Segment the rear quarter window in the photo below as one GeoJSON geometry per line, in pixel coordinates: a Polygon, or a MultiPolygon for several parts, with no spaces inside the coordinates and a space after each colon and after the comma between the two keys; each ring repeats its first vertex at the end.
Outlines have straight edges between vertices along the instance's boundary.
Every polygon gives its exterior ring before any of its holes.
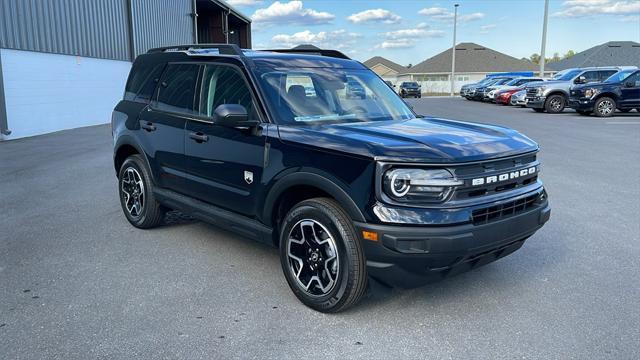
{"type": "Polygon", "coordinates": [[[125,88],[124,100],[148,103],[151,99],[164,67],[165,63],[148,64],[140,63],[133,66],[125,88]]]}

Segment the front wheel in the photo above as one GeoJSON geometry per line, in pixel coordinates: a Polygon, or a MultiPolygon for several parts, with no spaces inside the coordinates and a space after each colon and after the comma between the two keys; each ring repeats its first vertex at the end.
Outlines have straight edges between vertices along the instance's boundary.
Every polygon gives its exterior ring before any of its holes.
{"type": "Polygon", "coordinates": [[[612,116],[615,111],[616,107],[616,102],[612,98],[606,97],[602,97],[595,101],[593,113],[598,117],[608,117],[612,116]]]}
{"type": "Polygon", "coordinates": [[[548,113],[557,114],[555,113],[560,113],[564,110],[565,106],[565,100],[564,96],[560,95],[552,95],[546,100],[545,104],[545,108],[548,113]]]}
{"type": "Polygon", "coordinates": [[[344,210],[333,199],[315,198],[299,202],[287,215],[281,224],[280,245],[280,259],[285,277],[291,289],[301,302],[317,311],[329,313],[339,312],[357,303],[365,292],[367,283],[366,262],[361,244],[351,220],[344,210]]]}
{"type": "Polygon", "coordinates": [[[153,192],[153,185],[150,173],[143,159],[140,155],[132,155],[126,159],[120,169],[118,179],[118,185],[121,204],[124,213],[127,219],[133,226],[144,229],[155,227],[161,224],[164,218],[165,210],[155,199],[153,192]]]}

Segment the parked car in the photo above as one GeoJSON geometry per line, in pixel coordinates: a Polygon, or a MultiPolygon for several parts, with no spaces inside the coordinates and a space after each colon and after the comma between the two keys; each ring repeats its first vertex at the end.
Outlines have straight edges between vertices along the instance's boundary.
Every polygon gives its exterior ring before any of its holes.
{"type": "Polygon", "coordinates": [[[390,88],[395,89],[396,86],[391,81],[387,80],[384,81],[390,88]]]}
{"type": "Polygon", "coordinates": [[[495,103],[505,105],[509,105],[512,95],[515,93],[523,90],[523,87],[514,87],[516,88],[511,88],[500,90],[495,93],[495,100],[494,98],[495,103]]]}
{"type": "Polygon", "coordinates": [[[525,84],[535,82],[544,81],[544,78],[534,77],[519,77],[511,80],[507,82],[502,85],[493,85],[488,87],[487,90],[486,96],[484,100],[495,101],[495,97],[497,92],[502,90],[511,89],[515,89],[520,87],[525,84]]]}
{"type": "Polygon", "coordinates": [[[524,89],[519,91],[512,94],[510,100],[510,105],[515,106],[527,107],[526,106],[526,88],[524,89]]]}
{"type": "Polygon", "coordinates": [[[421,86],[416,82],[402,82],[400,85],[399,91],[400,97],[404,98],[407,97],[411,96],[417,98],[421,98],[421,86]]]}
{"type": "Polygon", "coordinates": [[[462,86],[461,85],[460,95],[468,100],[470,100],[471,99],[469,95],[470,91],[474,88],[488,83],[493,81],[495,79],[490,77],[487,77],[476,83],[468,84],[466,84],[462,86]]]}
{"type": "MultiPolygon", "coordinates": [[[[227,43],[157,48],[135,58],[126,86],[125,95],[112,112],[113,163],[118,180],[118,194],[123,212],[130,224],[143,230],[162,224],[165,212],[172,208],[279,248],[280,261],[284,276],[293,293],[306,305],[321,312],[339,312],[357,303],[365,292],[369,275],[388,285],[414,287],[487,264],[519,249],[551,217],[547,194],[539,175],[538,145],[528,137],[504,127],[419,116],[370,69],[334,50],[315,50],[246,51],[227,43]],[[358,102],[338,95],[347,85],[349,76],[357,80],[372,95],[358,102]],[[308,97],[304,85],[313,84],[316,96],[308,97]]],[[[208,276],[227,276],[223,271],[208,276]]]]}
{"type": "Polygon", "coordinates": [[[558,73],[549,81],[542,83],[534,83],[527,86],[526,106],[533,109],[537,112],[559,113],[563,111],[567,105],[569,97],[570,88],[574,85],[595,82],[600,82],[608,78],[622,69],[619,67],[594,67],[590,68],[577,68],[564,70],[558,73]]]}
{"type": "Polygon", "coordinates": [[[616,109],[626,112],[636,109],[640,112],[640,70],[628,69],[617,73],[600,83],[594,83],[574,86],[570,92],[569,106],[575,109],[578,113],[586,115],[592,113],[596,116],[601,117],[608,117],[613,115],[616,109]]]}
{"type": "Polygon", "coordinates": [[[478,86],[471,89],[470,94],[471,99],[474,100],[483,101],[486,97],[488,93],[490,87],[495,86],[502,85],[512,80],[514,77],[497,77],[492,79],[494,80],[483,85],[478,86]]]}

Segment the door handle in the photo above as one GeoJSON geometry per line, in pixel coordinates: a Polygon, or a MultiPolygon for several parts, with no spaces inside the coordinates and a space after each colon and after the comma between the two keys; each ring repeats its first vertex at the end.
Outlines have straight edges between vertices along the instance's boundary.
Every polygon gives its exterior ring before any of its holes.
{"type": "Polygon", "coordinates": [[[155,131],[156,129],[155,125],[154,125],[150,122],[144,122],[141,124],[141,128],[142,128],[149,132],[155,131]]]}
{"type": "Polygon", "coordinates": [[[199,143],[207,142],[209,138],[208,136],[200,132],[191,132],[189,135],[189,137],[199,143]]]}

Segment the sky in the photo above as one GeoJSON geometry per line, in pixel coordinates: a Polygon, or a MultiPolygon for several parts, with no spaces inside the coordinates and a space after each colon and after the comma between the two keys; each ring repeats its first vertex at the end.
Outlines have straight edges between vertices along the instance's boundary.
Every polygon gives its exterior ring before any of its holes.
{"type": "MultiPolygon", "coordinates": [[[[254,49],[277,48],[289,48],[301,43],[311,43],[324,48],[337,49],[361,62],[378,54],[403,65],[418,63],[451,47],[453,40],[453,5],[458,3],[457,42],[473,42],[518,58],[527,57],[534,53],[540,53],[544,7],[544,0],[460,0],[456,1],[390,0],[383,1],[367,0],[307,0],[303,1],[225,0],[239,11],[252,19],[252,41],[254,49]]],[[[630,40],[640,42],[640,0],[550,0],[546,54],[549,58],[556,52],[563,54],[570,50],[579,52],[608,41],[630,40]]]]}

